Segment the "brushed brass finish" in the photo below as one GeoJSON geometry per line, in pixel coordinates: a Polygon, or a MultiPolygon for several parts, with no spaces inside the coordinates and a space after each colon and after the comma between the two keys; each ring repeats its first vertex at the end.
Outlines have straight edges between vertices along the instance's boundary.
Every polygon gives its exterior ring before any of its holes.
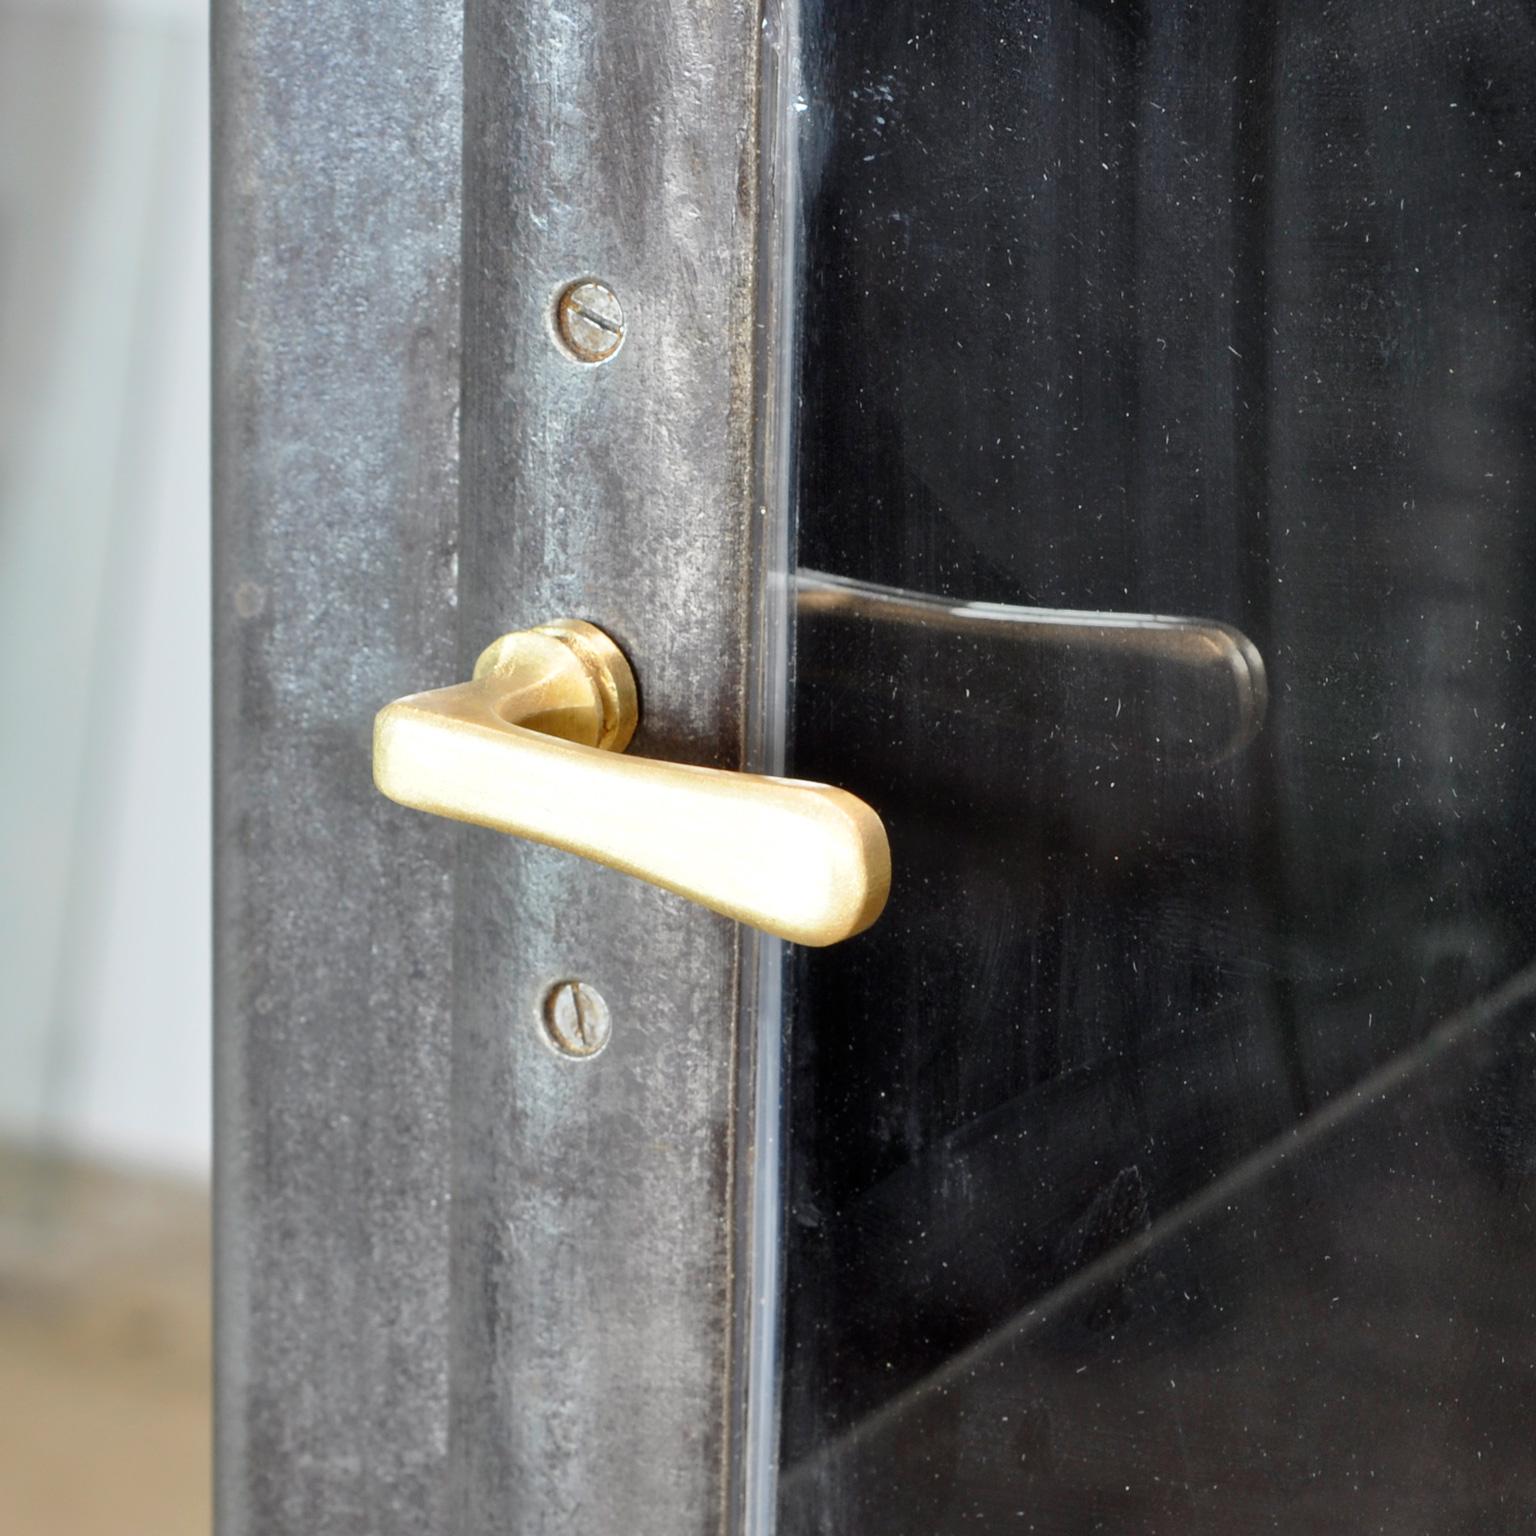
{"type": "Polygon", "coordinates": [[[499,638],[480,655],[471,682],[395,700],[378,714],[373,735],[376,787],[398,803],[554,846],[661,886],[738,921],[802,944],[824,946],[860,933],[878,918],[890,889],[890,854],[884,827],[874,809],[845,791],[826,785],[622,756],[639,722],[637,690],[627,659],[606,633],[580,620],[562,620],[499,638]]]}

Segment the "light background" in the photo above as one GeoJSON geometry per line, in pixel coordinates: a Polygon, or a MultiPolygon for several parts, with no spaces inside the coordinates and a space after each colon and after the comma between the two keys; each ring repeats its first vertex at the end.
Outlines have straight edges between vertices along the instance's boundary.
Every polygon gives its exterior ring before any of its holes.
{"type": "Polygon", "coordinates": [[[204,6],[180,0],[0,0],[0,701],[0,1137],[27,1146],[201,1174],[208,1166],[210,1121],[207,30],[204,6]]]}

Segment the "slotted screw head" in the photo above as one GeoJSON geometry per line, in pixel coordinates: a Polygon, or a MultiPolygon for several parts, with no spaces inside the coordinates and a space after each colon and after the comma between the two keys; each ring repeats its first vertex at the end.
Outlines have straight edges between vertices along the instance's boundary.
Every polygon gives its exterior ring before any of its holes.
{"type": "Polygon", "coordinates": [[[578,980],[558,982],[546,995],[543,1011],[543,1021],[546,1037],[556,1050],[569,1057],[584,1059],[597,1055],[609,1042],[612,1027],[611,1014],[605,1000],[596,989],[578,980]]]}
{"type": "Polygon", "coordinates": [[[571,356],[584,363],[594,364],[606,361],[616,354],[624,340],[625,326],[623,310],[613,290],[599,280],[586,279],[566,287],[558,302],[556,321],[560,339],[571,356]]]}

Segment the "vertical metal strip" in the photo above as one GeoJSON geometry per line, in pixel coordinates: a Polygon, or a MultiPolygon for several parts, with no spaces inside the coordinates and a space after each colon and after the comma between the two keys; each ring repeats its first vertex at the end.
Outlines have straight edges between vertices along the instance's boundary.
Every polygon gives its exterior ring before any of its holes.
{"type": "MultiPolygon", "coordinates": [[[[498,632],[566,614],[597,622],[624,646],[640,679],[643,718],[634,753],[739,768],[746,752],[745,684],[751,649],[758,10],[756,4],[678,5],[667,0],[471,0],[466,13],[462,667],[498,632]],[[626,315],[623,348],[606,364],[576,364],[553,341],[552,315],[564,284],[588,276],[610,283],[626,315]]],[[[608,1530],[676,1536],[721,1530],[729,1516],[739,937],[732,924],[620,875],[474,829],[458,829],[455,1001],[450,1512],[454,1534],[608,1530]],[[541,1039],[538,1010],[547,987],[572,977],[600,991],[613,1014],[612,1044],[589,1061],[559,1057],[541,1039]]]]}
{"type": "Polygon", "coordinates": [[[452,845],[445,828],[377,797],[368,772],[372,713],[388,698],[454,676],[461,21],[457,0],[265,0],[259,5],[228,0],[214,9],[214,404],[217,1524],[222,1536],[387,1536],[446,1530],[448,1078],[452,845]]]}
{"type": "MultiPolygon", "coordinates": [[[[786,769],[793,657],[794,546],[793,459],[797,303],[796,274],[798,143],[795,106],[799,55],[799,0],[764,0],[759,67],[759,225],[757,289],[758,399],[754,501],[756,626],[748,698],[749,764],[755,771],[782,775],[786,769]]],[[[739,1363],[733,1516],[741,1536],[771,1536],[776,1518],[779,1340],[781,1305],[782,1141],[786,945],[775,937],[747,935],[743,971],[741,1078],[737,1205],[743,1221],[738,1246],[736,1349],[739,1363]]]]}

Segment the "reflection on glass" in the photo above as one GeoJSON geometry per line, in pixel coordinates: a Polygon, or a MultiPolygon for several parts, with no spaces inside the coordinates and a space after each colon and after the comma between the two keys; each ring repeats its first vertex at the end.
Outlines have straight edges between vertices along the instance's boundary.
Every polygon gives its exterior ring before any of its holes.
{"type": "Polygon", "coordinates": [[[796,578],[801,677],[835,681],[853,644],[879,649],[879,675],[913,674],[942,682],[936,705],[987,710],[1023,729],[1042,726],[1101,741],[1112,749],[1149,755],[1184,754],[1212,763],[1244,749],[1261,728],[1268,703],[1263,658],[1242,632],[1214,621],[1131,613],[1101,613],[955,600],[801,569],[796,578]]]}

